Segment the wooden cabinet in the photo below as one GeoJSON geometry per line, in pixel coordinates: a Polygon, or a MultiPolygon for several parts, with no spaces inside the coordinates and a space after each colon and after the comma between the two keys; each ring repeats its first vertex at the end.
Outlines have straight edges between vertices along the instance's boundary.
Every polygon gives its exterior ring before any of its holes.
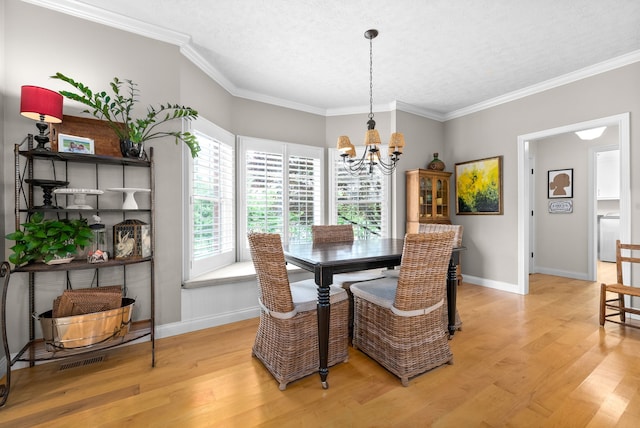
{"type": "Polygon", "coordinates": [[[22,349],[12,358],[9,352],[6,333],[11,320],[6,319],[7,305],[6,298],[9,285],[8,263],[2,263],[2,297],[0,309],[0,344],[5,343],[0,353],[0,364],[6,363],[6,373],[0,368],[0,407],[6,403],[10,388],[11,366],[17,362],[27,362],[31,366],[40,362],[92,354],[149,336],[151,344],[151,366],[155,366],[155,346],[154,221],[154,196],[155,190],[153,152],[151,147],[148,160],[61,152],[33,150],[32,141],[30,137],[28,150],[21,152],[19,145],[15,145],[15,213],[16,229],[20,227],[21,222],[36,212],[55,218],[86,218],[96,214],[103,218],[108,226],[137,217],[145,218],[150,232],[150,251],[141,257],[113,258],[101,263],[88,263],[86,257],[63,264],[47,265],[41,262],[31,263],[14,269],[11,275],[27,275],[29,328],[29,339],[22,349]],[[127,297],[128,268],[136,274],[132,283],[138,286],[137,297],[136,305],[135,314],[122,323],[129,324],[128,331],[87,346],[77,347],[52,347],[36,336],[35,314],[39,312],[36,307],[36,293],[43,283],[46,289],[51,283],[46,281],[50,276],[64,274],[67,288],[87,288],[86,278],[72,284],[71,274],[80,271],[90,271],[84,277],[94,278],[90,285],[101,286],[101,276],[105,275],[123,288],[123,297],[127,297]],[[127,209],[120,203],[104,203],[98,194],[90,206],[67,205],[63,207],[48,203],[39,206],[40,197],[34,198],[34,182],[45,182],[45,174],[76,185],[104,187],[103,177],[123,188],[130,184],[130,177],[136,178],[139,185],[149,186],[150,201],[139,208],[127,209]]]}
{"type": "Polygon", "coordinates": [[[417,233],[420,223],[437,223],[450,224],[450,180],[451,172],[436,171],[421,169],[411,170],[406,172],[406,233],[417,233]]]}

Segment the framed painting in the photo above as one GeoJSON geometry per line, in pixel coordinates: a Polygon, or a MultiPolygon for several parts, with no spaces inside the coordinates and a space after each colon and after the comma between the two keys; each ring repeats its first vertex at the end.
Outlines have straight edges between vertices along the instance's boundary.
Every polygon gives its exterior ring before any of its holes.
{"type": "Polygon", "coordinates": [[[78,153],[85,154],[94,154],[94,141],[93,139],[64,134],[58,134],[58,152],[78,153]]]}
{"type": "Polygon", "coordinates": [[[503,215],[503,187],[502,156],[492,157],[455,164],[456,215],[503,215]]]}
{"type": "Polygon", "coordinates": [[[573,168],[568,169],[552,170],[548,170],[548,199],[559,198],[573,198],[573,168]]]}

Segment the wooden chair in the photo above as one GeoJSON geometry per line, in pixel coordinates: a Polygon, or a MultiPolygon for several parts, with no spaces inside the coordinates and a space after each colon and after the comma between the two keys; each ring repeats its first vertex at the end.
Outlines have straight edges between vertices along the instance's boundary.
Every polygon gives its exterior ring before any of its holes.
{"type": "MultiPolygon", "coordinates": [[[[383,269],[372,269],[362,271],[333,275],[333,284],[342,288],[348,293],[349,299],[349,337],[352,338],[353,328],[353,316],[354,312],[353,305],[353,297],[350,288],[352,283],[377,279],[383,277],[383,269]]],[[[354,240],[354,234],[352,224],[346,225],[312,225],[312,238],[314,244],[329,243],[352,243],[354,240]]]]}
{"type": "Polygon", "coordinates": [[[406,235],[399,277],[388,277],[351,285],[355,303],[355,315],[353,347],[361,350],[401,379],[403,385],[408,386],[409,378],[446,363],[452,364],[453,358],[449,345],[448,333],[443,326],[443,314],[446,310],[446,277],[453,246],[453,232],[406,235]]]}
{"type": "Polygon", "coordinates": [[[640,249],[640,244],[622,244],[619,239],[616,242],[616,257],[617,283],[613,284],[601,284],[600,307],[600,314],[599,319],[601,327],[607,321],[635,328],[640,328],[640,324],[631,324],[626,319],[626,313],[640,315],[640,310],[625,305],[625,296],[640,297],[640,287],[636,287],[624,284],[623,280],[622,263],[630,263],[632,267],[636,263],[640,263],[640,257],[634,256],[640,249]],[[616,298],[607,299],[607,292],[616,294],[616,298]],[[619,320],[612,319],[619,315],[619,320]],[[627,255],[622,255],[623,249],[627,255]],[[615,312],[608,312],[611,310],[615,312]]]}
{"type": "MultiPolygon", "coordinates": [[[[255,267],[259,292],[260,320],[252,354],[259,359],[278,382],[280,390],[285,390],[288,383],[319,371],[320,366],[318,344],[317,309],[317,286],[313,280],[308,280],[289,283],[280,234],[250,233],[248,236],[252,258],[255,267]]],[[[331,366],[348,360],[348,297],[346,292],[339,287],[332,286],[330,292],[331,309],[330,314],[329,358],[328,365],[331,366]]]]}

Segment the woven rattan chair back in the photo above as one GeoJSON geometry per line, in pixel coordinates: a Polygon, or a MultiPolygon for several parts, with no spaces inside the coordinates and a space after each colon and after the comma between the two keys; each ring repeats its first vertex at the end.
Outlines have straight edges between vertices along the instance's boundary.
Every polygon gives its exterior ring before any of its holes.
{"type": "Polygon", "coordinates": [[[325,243],[348,242],[354,242],[354,234],[352,225],[312,225],[312,231],[313,243],[325,243]]]}
{"type": "Polygon", "coordinates": [[[281,239],[279,234],[257,233],[249,233],[248,237],[251,254],[256,272],[258,286],[260,299],[263,305],[270,311],[286,313],[294,309],[281,239]]]}
{"type": "Polygon", "coordinates": [[[458,247],[462,246],[463,226],[461,225],[442,224],[436,223],[424,223],[419,225],[418,233],[439,233],[443,232],[452,231],[455,233],[453,240],[454,240],[454,247],[458,247]]]}
{"type": "Polygon", "coordinates": [[[453,245],[454,232],[432,233],[406,234],[394,305],[398,309],[405,311],[411,311],[430,307],[445,297],[446,291],[446,278],[453,245]]]}

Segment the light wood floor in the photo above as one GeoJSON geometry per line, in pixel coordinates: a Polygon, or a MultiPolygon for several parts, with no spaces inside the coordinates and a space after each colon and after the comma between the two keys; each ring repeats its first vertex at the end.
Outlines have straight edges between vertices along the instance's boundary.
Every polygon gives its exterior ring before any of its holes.
{"type": "MultiPolygon", "coordinates": [[[[58,363],[13,371],[13,388],[6,407],[0,410],[0,426],[23,427],[144,427],[247,427],[256,426],[279,427],[352,427],[501,427],[638,427],[640,422],[640,330],[609,324],[600,329],[598,322],[599,284],[538,274],[532,275],[528,297],[466,284],[459,288],[459,309],[464,325],[451,342],[455,364],[438,368],[412,380],[406,389],[401,382],[360,352],[350,349],[350,360],[329,370],[329,390],[322,390],[317,374],[293,383],[284,392],[250,352],[257,321],[250,320],[157,341],[157,367],[150,368],[149,343],[111,351],[104,362],[60,371],[58,363]]],[[[612,268],[608,269],[609,281],[616,277],[612,268]]]]}

